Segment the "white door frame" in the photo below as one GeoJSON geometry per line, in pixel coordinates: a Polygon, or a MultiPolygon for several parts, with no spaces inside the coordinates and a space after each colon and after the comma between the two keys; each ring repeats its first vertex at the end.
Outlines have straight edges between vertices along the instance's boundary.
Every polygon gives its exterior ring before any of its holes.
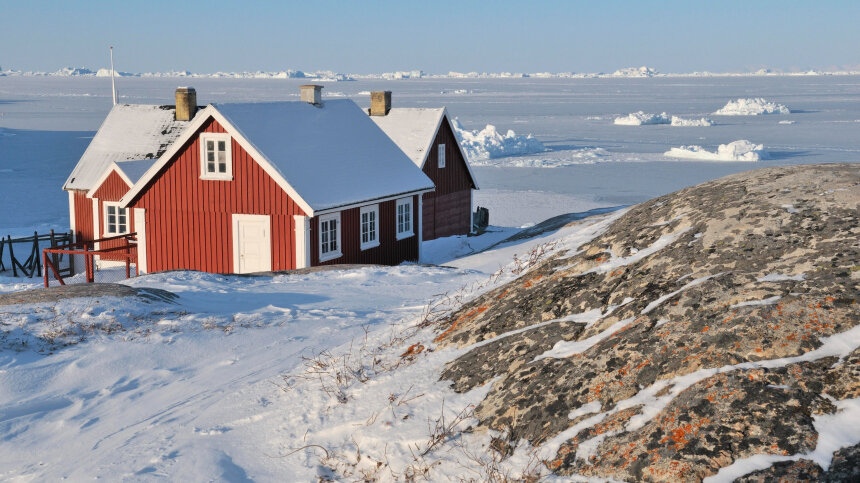
{"type": "Polygon", "coordinates": [[[137,241],[137,268],[139,274],[143,274],[148,273],[146,237],[146,231],[145,210],[141,208],[133,208],[133,216],[137,241]]]}
{"type": "Polygon", "coordinates": [[[295,256],[296,260],[295,267],[297,269],[306,268],[310,267],[311,254],[310,249],[310,218],[302,215],[294,215],[295,233],[295,256]]]}
{"type": "Polygon", "coordinates": [[[266,253],[268,257],[268,267],[261,271],[272,271],[271,234],[271,220],[269,215],[233,214],[232,217],[233,266],[233,273],[247,273],[239,271],[240,263],[239,230],[239,225],[241,221],[260,222],[265,222],[269,244],[268,250],[266,253]]]}

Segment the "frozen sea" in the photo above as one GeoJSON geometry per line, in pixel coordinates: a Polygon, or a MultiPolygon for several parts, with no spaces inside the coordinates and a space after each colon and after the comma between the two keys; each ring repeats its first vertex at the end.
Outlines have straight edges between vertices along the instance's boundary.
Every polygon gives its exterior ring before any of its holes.
{"type": "MultiPolygon", "coordinates": [[[[369,80],[324,83],[324,98],[349,97],[365,108],[369,103],[368,90],[392,90],[394,107],[444,107],[468,129],[480,129],[491,123],[502,133],[512,128],[518,134],[533,134],[550,149],[544,153],[492,160],[475,169],[481,189],[475,196],[475,203],[490,208],[493,225],[518,226],[533,223],[557,214],[607,206],[631,204],[731,173],[773,165],[833,162],[857,162],[860,158],[860,76],[770,76],[766,77],[666,77],[635,79],[451,79],[369,80]],[[709,149],[742,138],[765,146],[772,158],[757,162],[712,162],[673,160],[662,154],[673,146],[700,145],[709,149]],[[638,111],[674,115],[689,119],[710,118],[717,124],[711,127],[614,126],[614,118],[638,111]],[[731,99],[759,97],[790,107],[791,115],[712,116],[731,99]]],[[[59,188],[110,108],[110,80],[91,77],[9,77],[0,77],[0,230],[4,234],[68,226],[67,197],[59,188]]],[[[118,78],[120,102],[172,104],[175,87],[187,84],[196,88],[199,102],[296,100],[301,79],[118,78]]]]}

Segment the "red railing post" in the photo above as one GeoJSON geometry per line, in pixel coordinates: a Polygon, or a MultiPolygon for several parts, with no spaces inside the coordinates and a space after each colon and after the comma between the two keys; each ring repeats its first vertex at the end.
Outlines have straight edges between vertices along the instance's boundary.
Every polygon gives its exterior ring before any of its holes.
{"type": "Polygon", "coordinates": [[[94,258],[88,251],[88,245],[86,242],[84,245],[84,251],[86,270],[86,283],[94,283],[94,258]]]}
{"type": "MultiPolygon", "coordinates": [[[[44,287],[47,288],[49,287],[48,275],[48,271],[46,268],[44,271],[44,287]]],[[[47,253],[43,251],[43,258],[45,267],[47,268],[48,264],[47,263],[47,253]]]]}
{"type": "Polygon", "coordinates": [[[125,271],[126,279],[130,278],[130,246],[128,237],[127,236],[124,238],[125,252],[125,271]]]}

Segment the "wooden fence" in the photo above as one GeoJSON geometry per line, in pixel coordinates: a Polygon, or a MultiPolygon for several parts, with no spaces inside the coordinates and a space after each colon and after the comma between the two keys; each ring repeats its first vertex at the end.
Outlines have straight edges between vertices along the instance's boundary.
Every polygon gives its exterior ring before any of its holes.
{"type": "MultiPolygon", "coordinates": [[[[131,278],[131,263],[135,264],[135,276],[138,276],[136,233],[129,234],[121,235],[84,242],[72,243],[42,250],[42,256],[45,267],[44,274],[44,286],[49,288],[49,272],[53,275],[60,285],[66,285],[66,281],[63,276],[64,274],[53,261],[59,256],[68,256],[71,261],[76,256],[81,256],[84,261],[84,282],[89,283],[95,282],[96,258],[107,254],[111,261],[117,261],[124,262],[125,268],[125,278],[131,278]],[[109,248],[95,249],[95,243],[123,240],[120,245],[109,248]]],[[[74,275],[73,271],[68,275],[74,275]]]]}
{"type": "MultiPolygon", "coordinates": [[[[43,260],[40,252],[42,244],[49,243],[49,247],[54,247],[71,244],[73,239],[72,233],[56,233],[52,229],[49,234],[39,235],[36,231],[32,237],[13,238],[9,234],[5,239],[0,237],[0,272],[12,271],[13,276],[18,277],[20,272],[22,276],[31,277],[42,276],[43,260]],[[16,244],[19,248],[19,253],[27,253],[27,258],[19,258],[15,253],[16,244]],[[9,259],[8,268],[4,260],[9,259]]],[[[74,261],[70,256],[67,266],[60,269],[64,256],[59,254],[53,254],[51,262],[63,273],[74,273],[74,261]]]]}

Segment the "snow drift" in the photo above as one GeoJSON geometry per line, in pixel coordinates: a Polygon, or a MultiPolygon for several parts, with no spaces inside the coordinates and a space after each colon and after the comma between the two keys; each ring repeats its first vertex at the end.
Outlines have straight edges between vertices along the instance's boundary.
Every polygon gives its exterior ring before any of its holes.
{"type": "Polygon", "coordinates": [[[494,126],[489,124],[482,130],[468,130],[464,128],[456,117],[452,123],[455,132],[460,141],[461,146],[466,156],[470,161],[544,152],[546,149],[542,143],[531,135],[517,135],[513,130],[509,130],[503,136],[494,126]]]}
{"type": "Polygon", "coordinates": [[[724,107],[713,113],[716,115],[751,115],[774,114],[789,114],[790,110],[784,105],[768,101],[760,97],[758,98],[738,98],[737,100],[729,101],[724,107]]]}
{"type": "Polygon", "coordinates": [[[684,146],[673,148],[663,154],[667,157],[674,158],[691,159],[707,161],[734,161],[755,162],[769,157],[767,152],[761,144],[754,144],[747,140],[739,140],[726,144],[722,144],[718,146],[716,152],[708,151],[701,146],[696,145],[684,146]]]}

